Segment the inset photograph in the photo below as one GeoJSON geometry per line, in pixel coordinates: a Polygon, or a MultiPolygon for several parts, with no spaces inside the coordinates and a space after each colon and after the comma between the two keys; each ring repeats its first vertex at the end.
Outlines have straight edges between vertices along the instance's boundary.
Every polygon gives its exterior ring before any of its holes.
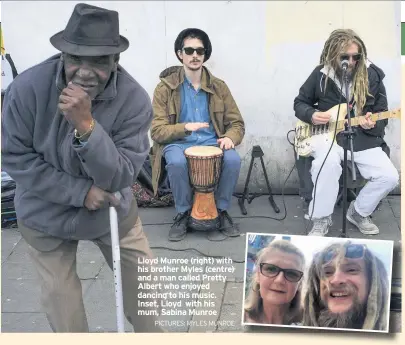
{"type": "Polygon", "coordinates": [[[393,252],[394,241],[337,238],[332,238],[248,233],[246,243],[246,256],[242,318],[242,325],[249,325],[307,328],[355,331],[388,332],[391,288],[393,252]]]}

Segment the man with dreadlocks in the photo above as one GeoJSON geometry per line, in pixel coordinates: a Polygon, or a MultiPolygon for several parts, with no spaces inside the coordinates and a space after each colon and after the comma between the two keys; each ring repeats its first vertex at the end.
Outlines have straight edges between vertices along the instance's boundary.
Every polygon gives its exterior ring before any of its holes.
{"type": "MultiPolygon", "coordinates": [[[[332,114],[327,110],[341,103],[346,103],[345,89],[341,83],[343,71],[340,62],[347,59],[350,63],[346,73],[349,77],[349,98],[351,109],[351,117],[365,115],[359,121],[360,127],[352,127],[356,131],[353,141],[354,160],[361,174],[368,182],[361,191],[356,200],[350,203],[346,217],[353,224],[364,234],[369,235],[379,234],[379,230],[369,217],[374,211],[381,199],[388,195],[397,185],[399,180],[398,172],[382,148],[385,143],[383,139],[388,120],[373,122],[370,118],[371,113],[387,111],[388,107],[385,87],[383,83],[384,73],[381,69],[369,62],[365,45],[358,35],[351,29],[339,29],[332,32],[325,44],[320,59],[320,63],[301,87],[298,95],[294,101],[295,116],[307,123],[316,125],[329,123],[332,114]]],[[[330,141],[322,136],[313,137],[311,155],[314,159],[312,163],[311,174],[314,187],[308,213],[312,215],[313,227],[308,235],[321,236],[326,235],[332,223],[331,219],[339,188],[339,179],[342,173],[343,147],[343,134],[339,133],[332,147],[330,141]]],[[[348,151],[348,160],[352,156],[348,151]]]]}
{"type": "Polygon", "coordinates": [[[388,281],[387,272],[381,260],[377,257],[364,244],[355,244],[347,241],[342,243],[334,243],[315,255],[309,268],[304,305],[303,326],[376,330],[387,331],[388,305],[388,281]]]}

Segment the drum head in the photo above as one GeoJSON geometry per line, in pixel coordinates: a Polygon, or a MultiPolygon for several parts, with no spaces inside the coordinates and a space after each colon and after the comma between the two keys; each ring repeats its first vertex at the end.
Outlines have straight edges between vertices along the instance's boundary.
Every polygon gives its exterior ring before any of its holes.
{"type": "Polygon", "coordinates": [[[220,148],[212,146],[192,146],[194,147],[187,148],[184,153],[186,156],[203,157],[207,157],[218,156],[223,155],[223,151],[220,148]]]}

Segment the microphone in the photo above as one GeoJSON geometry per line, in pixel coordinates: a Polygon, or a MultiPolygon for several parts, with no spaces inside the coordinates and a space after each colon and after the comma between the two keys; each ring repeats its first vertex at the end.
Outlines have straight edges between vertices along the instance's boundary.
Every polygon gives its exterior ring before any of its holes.
{"type": "Polygon", "coordinates": [[[341,63],[341,68],[345,71],[347,70],[349,65],[349,61],[346,59],[344,60],[342,60],[341,63]]]}

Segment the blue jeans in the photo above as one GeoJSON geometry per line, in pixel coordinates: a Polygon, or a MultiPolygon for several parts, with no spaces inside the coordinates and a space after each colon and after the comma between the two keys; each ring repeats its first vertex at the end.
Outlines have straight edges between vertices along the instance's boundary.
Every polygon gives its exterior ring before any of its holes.
{"type": "MultiPolygon", "coordinates": [[[[168,173],[169,180],[177,212],[184,212],[191,210],[193,202],[193,192],[190,183],[187,162],[186,158],[181,147],[176,145],[172,145],[164,150],[164,157],[166,161],[166,169],[168,173]]],[[[224,150],[224,155],[221,173],[218,185],[215,191],[215,199],[217,208],[221,210],[226,210],[230,207],[232,195],[238,179],[241,165],[241,160],[239,155],[234,149],[224,150]]]]}

